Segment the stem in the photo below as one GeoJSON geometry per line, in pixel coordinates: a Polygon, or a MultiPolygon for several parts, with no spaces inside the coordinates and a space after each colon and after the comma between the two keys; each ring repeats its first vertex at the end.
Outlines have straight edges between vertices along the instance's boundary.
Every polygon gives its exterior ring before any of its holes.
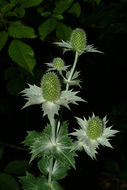
{"type": "Polygon", "coordinates": [[[54,118],[50,118],[50,120],[49,118],[52,129],[52,141],[55,142],[55,122],[54,118]]]}
{"type": "MultiPolygon", "coordinates": [[[[75,70],[78,59],[78,52],[76,50],[75,57],[72,69],[71,70],[68,80],[69,83],[71,79],[75,70]]],[[[67,82],[66,88],[66,92],[69,88],[69,84],[67,82]]]]}
{"type": "Polygon", "coordinates": [[[49,169],[49,173],[48,180],[49,184],[51,184],[51,179],[53,166],[53,158],[51,158],[50,161],[49,169]]]}

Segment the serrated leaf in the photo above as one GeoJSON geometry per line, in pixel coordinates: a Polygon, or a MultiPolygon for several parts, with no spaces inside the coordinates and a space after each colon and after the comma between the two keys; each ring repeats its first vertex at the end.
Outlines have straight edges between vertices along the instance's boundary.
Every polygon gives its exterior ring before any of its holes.
{"type": "Polygon", "coordinates": [[[9,51],[9,55],[15,63],[16,63],[20,66],[27,70],[28,72],[32,73],[32,71],[36,63],[36,61],[34,57],[34,52],[32,48],[27,44],[19,40],[13,40],[10,45],[9,48],[8,53],[9,51]]]}
{"type": "Polygon", "coordinates": [[[59,1],[58,1],[55,3],[56,5],[55,9],[52,11],[57,14],[61,14],[67,10],[70,6],[72,4],[73,0],[61,0],[59,1]]]}
{"type": "Polygon", "coordinates": [[[68,12],[73,14],[77,17],[79,17],[81,13],[81,8],[79,3],[77,2],[75,2],[69,10],[68,12]]]}
{"type": "Polygon", "coordinates": [[[58,39],[66,41],[69,40],[70,36],[72,32],[72,28],[69,26],[68,26],[61,22],[58,22],[56,28],[56,35],[58,39]]]}
{"type": "Polygon", "coordinates": [[[23,189],[26,190],[36,190],[34,189],[38,190],[42,190],[44,188],[42,188],[44,184],[43,185],[44,182],[43,177],[39,178],[36,178],[31,174],[27,172],[26,176],[20,177],[19,176],[20,181],[22,184],[23,189]]]}
{"type": "Polygon", "coordinates": [[[12,190],[20,190],[19,184],[18,183],[14,177],[10,175],[3,173],[1,173],[0,176],[0,189],[3,190],[9,190],[7,189],[12,190]]]}
{"type": "Polygon", "coordinates": [[[5,172],[11,174],[21,175],[26,173],[26,171],[28,168],[28,166],[29,164],[27,160],[15,160],[10,162],[5,166],[4,171],[5,172]]]}
{"type": "Polygon", "coordinates": [[[28,173],[27,174],[27,175],[23,177],[20,177],[20,181],[22,184],[24,190],[36,190],[34,189],[39,190],[63,190],[63,189],[58,182],[54,181],[53,180],[50,184],[47,179],[47,178],[43,176],[44,177],[36,178],[32,175],[28,173]]]}
{"type": "Polygon", "coordinates": [[[41,24],[38,28],[38,29],[40,36],[41,40],[44,40],[46,37],[47,36],[56,28],[56,24],[57,22],[55,18],[50,18],[48,19],[41,24]]]}
{"type": "Polygon", "coordinates": [[[8,28],[8,33],[11,37],[18,38],[35,38],[36,36],[33,28],[32,27],[23,25],[20,21],[15,21],[17,22],[11,22],[8,28]]]}
{"type": "Polygon", "coordinates": [[[21,2],[21,6],[24,8],[28,8],[37,6],[45,0],[24,0],[21,2]]]}
{"type": "Polygon", "coordinates": [[[40,132],[34,131],[29,131],[27,132],[28,134],[23,142],[26,146],[31,146],[35,139],[39,137],[40,137],[40,132]]]}
{"type": "Polygon", "coordinates": [[[0,50],[3,48],[6,43],[8,39],[8,33],[4,31],[1,31],[0,34],[0,50]]]}

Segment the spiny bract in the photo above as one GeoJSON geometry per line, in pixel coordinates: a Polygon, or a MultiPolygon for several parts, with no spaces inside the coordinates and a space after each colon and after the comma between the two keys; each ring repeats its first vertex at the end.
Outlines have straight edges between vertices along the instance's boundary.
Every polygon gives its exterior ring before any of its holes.
{"type": "Polygon", "coordinates": [[[54,102],[59,99],[61,91],[60,81],[56,74],[53,72],[49,72],[45,74],[42,79],[41,84],[42,91],[44,99],[51,102],[54,102]]]}
{"type": "Polygon", "coordinates": [[[71,36],[70,41],[73,49],[77,51],[80,50],[84,50],[84,49],[86,46],[87,41],[86,36],[86,34],[84,30],[79,28],[78,28],[74,30],[73,29],[71,36]]]}
{"type": "Polygon", "coordinates": [[[53,59],[53,64],[54,68],[58,69],[62,69],[64,66],[64,61],[59,57],[57,57],[53,59]]]}
{"type": "Polygon", "coordinates": [[[101,119],[98,118],[100,117],[94,117],[90,119],[89,119],[88,123],[87,132],[87,136],[91,139],[96,139],[102,134],[103,130],[103,124],[101,120],[101,119]]]}

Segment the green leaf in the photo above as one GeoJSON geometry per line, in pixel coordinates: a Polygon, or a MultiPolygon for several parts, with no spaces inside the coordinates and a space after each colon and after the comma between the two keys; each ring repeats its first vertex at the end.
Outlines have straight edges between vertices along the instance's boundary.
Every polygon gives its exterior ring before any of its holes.
{"type": "Polygon", "coordinates": [[[36,178],[31,174],[27,172],[26,176],[20,177],[19,176],[20,181],[22,184],[24,190],[42,190],[43,188],[42,189],[43,186],[43,181],[44,183],[43,178],[44,177],[38,178],[36,178]]]}
{"type": "Polygon", "coordinates": [[[75,170],[75,160],[74,158],[76,155],[74,151],[70,151],[72,146],[72,141],[68,135],[68,133],[67,126],[68,126],[67,122],[64,122],[61,126],[59,132],[57,136],[57,141],[59,146],[57,148],[56,146],[56,151],[53,152],[54,156],[58,162],[59,161],[63,166],[64,167],[68,167],[72,166],[75,170]]]}
{"type": "Polygon", "coordinates": [[[14,14],[17,18],[21,18],[24,17],[25,13],[25,9],[21,7],[16,7],[13,12],[14,14]]]}
{"type": "Polygon", "coordinates": [[[8,33],[4,31],[1,31],[0,34],[0,50],[3,48],[6,43],[8,39],[8,33]]]}
{"type": "Polygon", "coordinates": [[[48,19],[41,24],[38,28],[39,33],[40,35],[40,39],[43,40],[47,37],[45,36],[48,36],[56,27],[56,21],[57,23],[56,19],[52,18],[50,18],[48,19]]]}
{"type": "Polygon", "coordinates": [[[36,63],[36,61],[34,57],[34,52],[32,48],[27,44],[19,40],[13,40],[10,45],[9,48],[8,53],[9,51],[9,55],[15,63],[16,63],[20,66],[27,70],[28,72],[32,73],[32,71],[36,63]]]}
{"type": "Polygon", "coordinates": [[[40,137],[41,133],[36,131],[29,131],[27,132],[28,134],[23,142],[26,146],[31,146],[35,139],[40,137]]]}
{"type": "Polygon", "coordinates": [[[51,14],[52,13],[48,11],[44,11],[46,10],[42,7],[38,7],[37,10],[37,11],[41,16],[46,17],[50,16],[51,14]]]}
{"type": "Polygon", "coordinates": [[[79,17],[81,13],[81,8],[79,3],[77,2],[75,2],[69,10],[68,12],[73,14],[77,17],[79,17]]]}
{"type": "Polygon", "coordinates": [[[29,164],[27,160],[15,160],[10,162],[5,166],[4,171],[5,172],[11,174],[21,175],[26,173],[26,171],[28,168],[28,166],[29,164]]]}
{"type": "Polygon", "coordinates": [[[8,29],[8,33],[11,37],[18,38],[35,38],[36,36],[33,28],[32,27],[23,25],[20,21],[15,21],[17,22],[11,22],[8,29]]]}
{"type": "Polygon", "coordinates": [[[59,0],[61,1],[56,1],[55,5],[56,3],[56,6],[53,12],[57,14],[61,14],[67,10],[71,5],[73,1],[74,0],[59,0]]]}
{"type": "Polygon", "coordinates": [[[58,39],[66,41],[67,39],[68,41],[72,32],[72,28],[69,26],[68,26],[61,22],[58,22],[56,28],[56,35],[58,38],[58,39]]]}
{"type": "Polygon", "coordinates": [[[9,3],[5,4],[3,7],[2,5],[1,12],[4,14],[11,10],[15,7],[16,3],[9,3]]]}
{"type": "Polygon", "coordinates": [[[45,175],[47,175],[49,172],[50,158],[46,157],[44,157],[40,159],[38,163],[38,167],[41,172],[45,175]]]}
{"type": "Polygon", "coordinates": [[[0,176],[0,189],[3,190],[20,190],[19,184],[18,183],[14,177],[10,175],[3,173],[1,173],[0,176]]]}
{"type": "Polygon", "coordinates": [[[22,1],[21,2],[21,6],[24,8],[28,8],[37,6],[45,0],[24,0],[22,1]]]}
{"type": "Polygon", "coordinates": [[[5,0],[0,0],[0,5],[2,6],[7,4],[9,3],[5,0]]]}
{"type": "Polygon", "coordinates": [[[45,176],[38,178],[36,178],[32,175],[28,173],[27,174],[27,175],[23,177],[20,177],[20,181],[22,184],[24,190],[63,190],[63,189],[58,182],[54,181],[53,181],[50,183],[48,183],[48,181],[45,176]]]}

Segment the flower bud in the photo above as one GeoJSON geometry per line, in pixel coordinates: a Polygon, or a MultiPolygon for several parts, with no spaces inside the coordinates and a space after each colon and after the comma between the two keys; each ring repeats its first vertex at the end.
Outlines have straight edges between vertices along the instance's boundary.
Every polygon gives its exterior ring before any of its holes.
{"type": "Polygon", "coordinates": [[[74,30],[73,29],[71,36],[70,41],[73,49],[77,51],[81,50],[85,50],[84,49],[86,46],[87,40],[85,31],[79,28],[78,28],[74,30]]]}
{"type": "Polygon", "coordinates": [[[58,70],[63,68],[64,66],[64,61],[59,57],[57,57],[53,59],[53,65],[55,69],[59,69],[58,70]]]}
{"type": "Polygon", "coordinates": [[[90,119],[89,119],[87,128],[87,132],[86,132],[88,137],[91,139],[96,139],[101,136],[101,135],[103,131],[103,123],[99,117],[94,117],[90,119]]]}
{"type": "Polygon", "coordinates": [[[45,100],[52,102],[56,101],[60,96],[61,89],[60,85],[60,81],[56,74],[53,72],[49,72],[45,74],[42,79],[41,84],[43,96],[45,100]]]}

